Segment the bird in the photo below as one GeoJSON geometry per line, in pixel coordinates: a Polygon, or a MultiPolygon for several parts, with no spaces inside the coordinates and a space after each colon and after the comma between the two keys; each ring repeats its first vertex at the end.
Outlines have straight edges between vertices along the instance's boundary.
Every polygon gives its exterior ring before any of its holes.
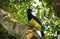
{"type": "Polygon", "coordinates": [[[40,31],[41,33],[41,35],[42,39],[43,39],[44,36],[43,27],[41,23],[36,16],[35,16],[31,13],[33,12],[32,9],[28,9],[27,12],[28,23],[33,27],[40,31]]]}

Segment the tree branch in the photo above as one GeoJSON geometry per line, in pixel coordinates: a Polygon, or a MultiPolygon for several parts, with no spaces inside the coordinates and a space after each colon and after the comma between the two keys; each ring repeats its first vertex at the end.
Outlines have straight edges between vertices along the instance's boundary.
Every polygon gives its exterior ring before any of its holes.
{"type": "Polygon", "coordinates": [[[5,29],[12,35],[18,37],[22,39],[40,39],[40,37],[35,33],[37,32],[33,32],[35,31],[28,26],[23,24],[24,23],[19,23],[14,20],[11,16],[9,12],[3,11],[5,10],[0,9],[0,22],[5,29]]]}

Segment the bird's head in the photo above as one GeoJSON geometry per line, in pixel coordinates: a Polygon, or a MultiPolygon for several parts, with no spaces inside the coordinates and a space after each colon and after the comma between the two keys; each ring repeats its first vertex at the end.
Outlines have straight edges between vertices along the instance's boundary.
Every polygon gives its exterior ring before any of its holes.
{"type": "Polygon", "coordinates": [[[32,9],[28,9],[27,12],[27,14],[32,14],[33,10],[32,12],[32,9]]]}
{"type": "Polygon", "coordinates": [[[29,9],[28,8],[27,13],[28,15],[32,15],[36,16],[35,10],[29,9]]]}

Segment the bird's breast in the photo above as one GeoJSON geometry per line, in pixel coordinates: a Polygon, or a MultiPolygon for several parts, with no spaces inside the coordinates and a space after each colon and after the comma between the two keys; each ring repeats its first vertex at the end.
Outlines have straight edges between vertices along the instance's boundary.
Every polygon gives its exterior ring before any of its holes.
{"type": "Polygon", "coordinates": [[[33,26],[39,30],[41,30],[42,27],[41,26],[37,21],[32,18],[29,22],[31,26],[33,26]]]}

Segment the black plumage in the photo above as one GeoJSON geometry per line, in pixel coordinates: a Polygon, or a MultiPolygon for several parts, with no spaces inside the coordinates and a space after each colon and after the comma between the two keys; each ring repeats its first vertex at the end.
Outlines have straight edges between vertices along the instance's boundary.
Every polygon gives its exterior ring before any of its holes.
{"type": "Polygon", "coordinates": [[[41,23],[36,16],[32,15],[32,12],[34,12],[30,9],[28,9],[27,12],[28,22],[33,18],[36,22],[40,24],[42,29],[41,32],[42,37],[44,37],[43,27],[41,23]]]}

